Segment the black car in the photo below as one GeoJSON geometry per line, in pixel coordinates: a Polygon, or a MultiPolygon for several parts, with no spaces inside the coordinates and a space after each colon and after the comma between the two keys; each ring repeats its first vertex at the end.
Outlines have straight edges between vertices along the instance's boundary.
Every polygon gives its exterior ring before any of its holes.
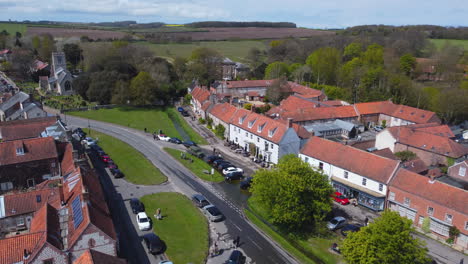
{"type": "Polygon", "coordinates": [[[133,213],[136,214],[140,213],[138,212],[143,212],[145,211],[143,203],[142,203],[136,198],[132,198],[130,201],[130,205],[133,213]]]}
{"type": "Polygon", "coordinates": [[[225,175],[225,179],[226,181],[239,180],[243,178],[243,173],[238,171],[234,171],[236,172],[232,172],[225,175]]]}
{"type": "Polygon", "coordinates": [[[183,111],[181,112],[182,116],[187,117],[191,116],[190,115],[187,111],[183,111]]]}
{"type": "Polygon", "coordinates": [[[239,264],[244,263],[244,258],[243,253],[238,250],[234,250],[231,254],[229,258],[226,263],[227,264],[239,264]]]}
{"type": "Polygon", "coordinates": [[[192,141],[186,141],[182,142],[183,145],[188,148],[192,146],[197,146],[197,144],[192,141]]]}
{"type": "Polygon", "coordinates": [[[352,224],[348,224],[344,226],[341,230],[341,234],[346,237],[349,232],[355,232],[359,231],[362,226],[360,225],[352,224]]]}
{"type": "Polygon", "coordinates": [[[217,160],[222,159],[221,157],[214,155],[212,155],[205,158],[206,162],[210,164],[217,160]]]}
{"type": "Polygon", "coordinates": [[[217,167],[218,170],[221,171],[227,168],[231,167],[235,167],[235,166],[228,162],[224,163],[222,163],[219,165],[217,167]]]}
{"type": "Polygon", "coordinates": [[[247,177],[247,178],[240,182],[240,188],[244,190],[248,189],[249,188],[250,188],[253,178],[254,177],[247,177]]]}
{"type": "Polygon", "coordinates": [[[143,236],[143,239],[147,248],[149,253],[154,255],[162,252],[163,250],[163,243],[159,237],[156,234],[152,233],[148,233],[143,236]]]}
{"type": "Polygon", "coordinates": [[[118,169],[111,169],[112,175],[113,173],[114,178],[120,178],[124,177],[124,174],[118,169]]]}
{"type": "Polygon", "coordinates": [[[175,138],[171,138],[170,137],[169,142],[176,144],[180,144],[183,142],[179,139],[174,137],[175,138]]]}
{"type": "Polygon", "coordinates": [[[203,195],[199,194],[196,194],[192,196],[192,200],[196,206],[200,207],[201,208],[205,206],[210,204],[210,203],[203,195]]]}
{"type": "Polygon", "coordinates": [[[223,159],[218,159],[212,162],[212,163],[214,167],[216,167],[223,163],[227,163],[229,162],[223,159]]]}

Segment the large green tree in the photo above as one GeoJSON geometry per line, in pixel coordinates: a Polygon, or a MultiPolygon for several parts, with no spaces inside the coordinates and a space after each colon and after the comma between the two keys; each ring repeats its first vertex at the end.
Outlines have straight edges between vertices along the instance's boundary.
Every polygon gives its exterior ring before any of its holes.
{"type": "Polygon", "coordinates": [[[221,79],[221,65],[223,58],[219,52],[211,48],[201,47],[193,50],[191,56],[190,55],[187,71],[188,69],[188,77],[192,79],[198,79],[201,84],[205,85],[210,85],[213,81],[221,79]]]}
{"type": "Polygon", "coordinates": [[[76,67],[81,60],[82,52],[82,51],[79,45],[77,44],[72,43],[68,43],[63,45],[63,53],[64,51],[67,62],[71,64],[74,67],[76,67]]]}
{"type": "Polygon", "coordinates": [[[295,230],[317,223],[323,219],[324,215],[331,210],[331,201],[330,196],[333,190],[328,180],[327,176],[318,171],[314,170],[311,166],[294,155],[290,154],[281,158],[276,168],[259,170],[255,173],[252,188],[253,197],[266,209],[272,222],[284,228],[295,230]]]}
{"type": "Polygon", "coordinates": [[[289,72],[288,70],[288,66],[286,63],[277,61],[270,64],[269,64],[265,70],[265,79],[276,79],[282,77],[287,76],[289,72]]]}
{"type": "Polygon", "coordinates": [[[316,83],[321,84],[326,84],[335,85],[337,78],[337,71],[339,67],[341,59],[340,51],[335,48],[329,47],[324,47],[326,48],[321,48],[315,51],[307,58],[306,62],[310,67],[312,71],[313,77],[316,83]]]}
{"type": "Polygon", "coordinates": [[[419,240],[412,237],[411,233],[413,230],[412,223],[409,219],[403,218],[397,213],[392,211],[385,211],[381,216],[368,226],[363,228],[359,232],[349,233],[347,238],[345,239],[341,248],[342,253],[345,260],[348,264],[392,264],[396,263],[403,264],[423,264],[428,263],[429,259],[426,255],[427,250],[419,240]]]}
{"type": "Polygon", "coordinates": [[[149,73],[145,72],[140,72],[136,77],[131,80],[130,87],[131,103],[135,105],[149,105],[154,103],[157,96],[157,85],[156,83],[149,73]]]}
{"type": "Polygon", "coordinates": [[[416,61],[415,57],[410,54],[404,54],[400,59],[400,69],[406,76],[410,76],[411,74],[415,69],[416,65],[416,61]]]}

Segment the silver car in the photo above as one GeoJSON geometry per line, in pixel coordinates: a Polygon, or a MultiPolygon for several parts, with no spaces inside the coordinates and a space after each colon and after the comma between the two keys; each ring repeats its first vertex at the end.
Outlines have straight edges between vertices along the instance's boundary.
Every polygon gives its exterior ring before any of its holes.
{"type": "Polygon", "coordinates": [[[204,207],[203,208],[203,213],[207,216],[209,220],[213,222],[217,221],[221,221],[223,219],[223,215],[219,210],[218,208],[213,205],[208,205],[204,207]]]}
{"type": "Polygon", "coordinates": [[[327,224],[327,228],[330,230],[335,230],[340,228],[344,226],[345,225],[346,219],[343,217],[337,216],[339,217],[335,217],[328,222],[327,224]]]}

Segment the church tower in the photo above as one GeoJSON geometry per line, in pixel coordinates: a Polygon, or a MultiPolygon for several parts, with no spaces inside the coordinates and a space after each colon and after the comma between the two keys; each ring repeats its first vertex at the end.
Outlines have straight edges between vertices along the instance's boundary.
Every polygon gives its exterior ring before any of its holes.
{"type": "Polygon", "coordinates": [[[53,52],[52,55],[52,71],[53,71],[52,75],[56,75],[58,69],[61,68],[64,70],[66,70],[67,69],[65,56],[64,52],[53,52]]]}

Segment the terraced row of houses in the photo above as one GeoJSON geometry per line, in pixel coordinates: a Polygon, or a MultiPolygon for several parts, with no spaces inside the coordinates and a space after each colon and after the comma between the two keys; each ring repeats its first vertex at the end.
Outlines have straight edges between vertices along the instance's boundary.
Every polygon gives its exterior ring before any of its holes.
{"type": "Polygon", "coordinates": [[[429,228],[434,238],[447,239],[452,225],[460,231],[460,235],[454,240],[454,246],[466,251],[468,247],[468,183],[467,167],[468,147],[453,140],[454,135],[447,125],[443,125],[435,113],[387,101],[351,104],[336,100],[329,100],[323,92],[293,83],[287,83],[296,89],[287,98],[264,114],[259,114],[242,108],[241,100],[255,99],[249,97],[256,92],[260,101],[273,80],[219,82],[212,87],[195,86],[189,91],[192,95],[192,106],[195,113],[203,118],[211,118],[214,126],[221,125],[225,127],[225,138],[243,148],[256,158],[275,164],[286,154],[294,154],[328,176],[334,188],[349,197],[356,198],[360,206],[376,211],[387,209],[398,211],[401,215],[412,220],[415,226],[422,227],[423,223],[429,221],[429,228]],[[380,133],[374,132],[372,140],[361,140],[360,136],[370,132],[363,132],[375,126],[382,126],[380,133]],[[411,151],[417,157],[408,161],[401,161],[397,156],[400,151],[411,151]]]}

